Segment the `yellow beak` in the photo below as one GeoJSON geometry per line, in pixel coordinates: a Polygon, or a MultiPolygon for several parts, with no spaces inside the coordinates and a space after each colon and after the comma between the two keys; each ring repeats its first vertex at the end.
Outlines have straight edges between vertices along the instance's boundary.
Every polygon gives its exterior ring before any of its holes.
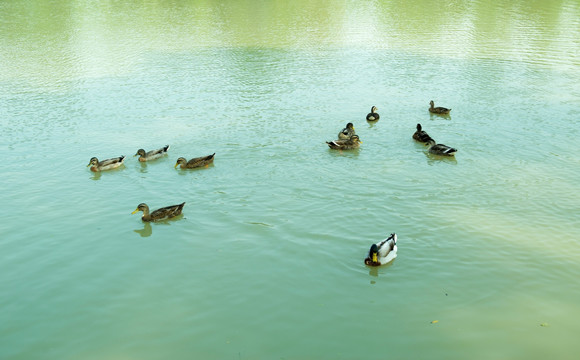
{"type": "Polygon", "coordinates": [[[131,213],[132,214],[134,214],[138,212],[140,210],[138,208],[131,213]]]}
{"type": "Polygon", "coordinates": [[[176,163],[174,167],[175,168],[180,164],[178,163],[176,163]]]}
{"type": "Polygon", "coordinates": [[[377,255],[378,254],[374,253],[372,255],[372,262],[374,262],[374,263],[378,262],[377,255]]]}

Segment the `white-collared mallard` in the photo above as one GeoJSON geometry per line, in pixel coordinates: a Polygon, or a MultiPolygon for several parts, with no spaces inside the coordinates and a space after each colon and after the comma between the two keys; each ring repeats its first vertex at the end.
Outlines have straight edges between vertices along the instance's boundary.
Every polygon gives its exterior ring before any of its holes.
{"type": "Polygon", "coordinates": [[[91,157],[89,164],[86,166],[89,167],[91,171],[96,172],[113,169],[118,167],[122,165],[124,160],[125,156],[121,156],[119,157],[113,158],[100,161],[95,157],[91,157]]]}
{"type": "Polygon", "coordinates": [[[343,140],[335,140],[330,142],[326,142],[331,149],[342,150],[349,150],[359,148],[359,147],[362,142],[360,140],[358,135],[353,135],[349,138],[351,139],[343,140]]]}
{"type": "Polygon", "coordinates": [[[396,258],[397,254],[397,235],[393,232],[389,237],[377,243],[372,245],[364,262],[367,266],[379,266],[384,265],[392,261],[396,258]]]}
{"type": "Polygon", "coordinates": [[[146,222],[157,221],[171,218],[180,215],[185,204],[185,202],[177,205],[169,206],[158,209],[150,213],[148,205],[144,203],[139,204],[137,208],[131,213],[134,214],[139,211],[143,212],[142,220],[146,222]]]}
{"type": "Polygon", "coordinates": [[[376,106],[372,106],[371,111],[368,115],[367,113],[366,120],[369,121],[375,121],[379,120],[380,117],[378,113],[377,112],[378,110],[376,106]]]}
{"type": "Polygon", "coordinates": [[[417,131],[413,134],[412,138],[417,141],[423,143],[428,143],[433,140],[426,132],[422,130],[422,128],[421,124],[417,124],[417,131]]]}
{"type": "Polygon", "coordinates": [[[457,151],[457,149],[448,146],[443,144],[436,144],[436,142],[432,139],[427,143],[428,147],[429,145],[428,152],[435,155],[444,156],[454,156],[457,151]]]}
{"type": "Polygon", "coordinates": [[[434,107],[434,102],[432,99],[430,102],[430,106],[429,110],[431,113],[438,114],[450,114],[448,113],[452,110],[444,107],[434,107]]]}
{"type": "Polygon", "coordinates": [[[351,139],[349,138],[353,135],[355,135],[355,131],[354,126],[350,121],[342,131],[338,133],[338,139],[351,139]]]}
{"type": "Polygon", "coordinates": [[[157,159],[167,154],[167,152],[170,146],[166,145],[165,147],[147,152],[146,153],[144,149],[139,149],[135,155],[133,156],[140,156],[138,160],[141,162],[151,161],[152,160],[157,159]]]}
{"type": "Polygon", "coordinates": [[[184,158],[182,157],[178,158],[176,163],[174,167],[175,169],[179,164],[181,168],[182,169],[188,169],[197,168],[205,166],[207,166],[212,163],[214,159],[215,153],[214,154],[206,156],[194,158],[188,161],[184,158]]]}

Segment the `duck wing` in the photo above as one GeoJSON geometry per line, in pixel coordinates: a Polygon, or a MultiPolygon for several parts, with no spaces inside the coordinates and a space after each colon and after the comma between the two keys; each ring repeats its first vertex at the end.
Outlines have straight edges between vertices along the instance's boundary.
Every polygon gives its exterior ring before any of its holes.
{"type": "Polygon", "coordinates": [[[188,161],[186,166],[189,168],[201,167],[207,165],[212,162],[213,162],[215,154],[214,152],[212,155],[205,156],[196,158],[194,158],[188,161]]]}
{"type": "Polygon", "coordinates": [[[122,156],[114,158],[104,160],[99,162],[99,167],[104,167],[119,164],[123,162],[125,157],[126,156],[122,156]]]}
{"type": "Polygon", "coordinates": [[[165,147],[147,152],[145,157],[149,158],[150,157],[156,156],[160,156],[166,153],[169,148],[169,145],[166,145],[165,147]]]}
{"type": "Polygon", "coordinates": [[[160,220],[162,219],[174,217],[180,215],[185,204],[185,202],[182,203],[177,205],[173,205],[161,208],[154,211],[150,214],[151,218],[154,220],[160,220]]]}

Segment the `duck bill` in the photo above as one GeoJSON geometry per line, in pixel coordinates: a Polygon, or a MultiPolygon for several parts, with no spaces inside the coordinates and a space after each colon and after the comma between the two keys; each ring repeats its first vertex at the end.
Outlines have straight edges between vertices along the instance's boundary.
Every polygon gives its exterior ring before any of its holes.
{"type": "Polygon", "coordinates": [[[373,253],[372,256],[372,261],[373,263],[377,263],[378,262],[377,253],[373,253]]]}
{"type": "Polygon", "coordinates": [[[178,163],[176,163],[174,167],[175,168],[180,164],[178,163]]]}
{"type": "Polygon", "coordinates": [[[140,210],[138,208],[134,210],[131,214],[134,214],[138,212],[140,210]]]}

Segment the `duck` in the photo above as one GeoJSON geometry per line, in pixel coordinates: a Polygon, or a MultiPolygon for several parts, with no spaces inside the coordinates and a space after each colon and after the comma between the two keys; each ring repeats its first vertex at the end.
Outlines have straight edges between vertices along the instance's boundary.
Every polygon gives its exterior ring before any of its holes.
{"type": "Polygon", "coordinates": [[[154,211],[150,213],[148,205],[144,203],[139,204],[135,210],[131,213],[134,214],[139,211],[143,212],[142,220],[145,222],[157,221],[172,218],[181,214],[184,206],[185,202],[177,205],[173,205],[161,208],[154,211]]]}
{"type": "Polygon", "coordinates": [[[355,135],[355,131],[354,126],[350,121],[342,131],[338,133],[338,139],[343,139],[341,140],[350,139],[351,135],[355,135]]]}
{"type": "Polygon", "coordinates": [[[369,121],[375,121],[379,120],[380,117],[378,113],[377,112],[378,110],[376,106],[372,106],[371,111],[368,115],[367,113],[366,120],[369,121]]]}
{"type": "Polygon", "coordinates": [[[443,144],[438,144],[432,139],[427,143],[428,147],[429,145],[428,152],[434,155],[445,156],[454,156],[455,154],[458,150],[456,149],[443,144]]]}
{"type": "Polygon", "coordinates": [[[167,154],[167,152],[170,146],[166,145],[165,147],[147,152],[146,153],[144,149],[139,149],[135,155],[133,156],[140,156],[138,160],[141,162],[144,162],[157,159],[167,154]]]}
{"type": "Polygon", "coordinates": [[[197,168],[205,166],[207,166],[211,163],[212,163],[214,159],[215,153],[211,155],[194,158],[188,161],[184,158],[182,157],[178,158],[176,163],[174,167],[175,169],[179,164],[181,168],[182,169],[186,169],[197,168]]]}
{"type": "Polygon", "coordinates": [[[419,142],[423,143],[427,143],[432,140],[433,140],[426,132],[422,130],[422,128],[421,124],[417,124],[417,130],[412,136],[413,139],[419,142]]]}
{"type": "Polygon", "coordinates": [[[100,161],[96,157],[92,157],[87,167],[90,166],[90,170],[94,172],[98,172],[113,169],[118,167],[122,165],[126,156],[121,156],[119,157],[113,158],[100,161]]]}
{"type": "Polygon", "coordinates": [[[394,232],[385,239],[375,244],[372,244],[367,256],[364,261],[365,264],[369,266],[380,266],[389,263],[395,259],[397,255],[397,236],[394,232]]]}
{"type": "Polygon", "coordinates": [[[430,102],[430,106],[429,110],[431,113],[438,114],[450,114],[448,113],[452,110],[444,107],[434,107],[434,102],[432,99],[430,102]]]}
{"type": "Polygon", "coordinates": [[[360,139],[358,135],[352,135],[349,139],[343,140],[340,139],[329,142],[328,141],[326,142],[331,149],[340,150],[348,150],[355,149],[359,148],[361,143],[360,139]]]}

